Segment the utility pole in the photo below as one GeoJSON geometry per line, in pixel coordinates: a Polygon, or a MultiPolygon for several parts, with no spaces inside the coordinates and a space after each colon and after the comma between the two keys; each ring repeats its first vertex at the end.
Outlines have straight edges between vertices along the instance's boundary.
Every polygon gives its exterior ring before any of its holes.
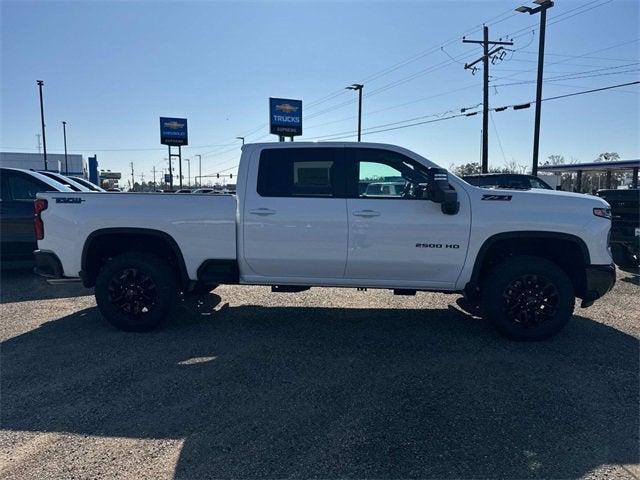
{"type": "Polygon", "coordinates": [[[63,129],[64,145],[64,149],[65,169],[65,173],[68,175],[69,172],[68,167],[67,144],[66,135],[66,126],[67,122],[66,121],[62,121],[63,129]]]}
{"type": "Polygon", "coordinates": [[[361,140],[361,129],[362,107],[362,92],[364,85],[362,84],[354,84],[344,88],[358,92],[358,132],[357,141],[360,142],[361,140]]]}
{"type": "Polygon", "coordinates": [[[188,171],[188,180],[187,187],[190,188],[191,188],[191,184],[190,179],[191,181],[190,172],[190,159],[185,159],[186,163],[187,161],[188,171]]]}
{"type": "Polygon", "coordinates": [[[546,26],[546,10],[554,6],[554,2],[550,0],[533,0],[539,7],[533,8],[522,6],[518,7],[516,11],[522,13],[527,13],[530,15],[541,13],[540,20],[539,45],[538,52],[538,65],[536,91],[536,104],[534,126],[534,137],[532,167],[532,175],[537,175],[538,169],[539,144],[540,130],[542,92],[544,57],[546,26]]]}
{"type": "Polygon", "coordinates": [[[198,154],[194,156],[197,156],[199,160],[199,187],[202,187],[202,180],[201,163],[201,159],[202,155],[198,154]]]}
{"type": "Polygon", "coordinates": [[[154,165],[152,169],[153,179],[153,183],[154,189],[156,186],[156,169],[154,165]]]}
{"type": "Polygon", "coordinates": [[[464,69],[473,69],[472,74],[475,70],[474,65],[481,61],[483,62],[483,126],[482,130],[483,134],[482,155],[482,173],[488,173],[488,138],[489,106],[489,65],[490,57],[496,53],[504,49],[503,45],[513,45],[513,42],[493,41],[489,41],[489,31],[486,25],[483,28],[483,40],[468,40],[463,36],[463,43],[471,43],[483,45],[483,55],[479,58],[469,64],[465,63],[464,69]],[[490,46],[498,46],[499,46],[490,50],[490,46]]]}
{"type": "Polygon", "coordinates": [[[131,189],[133,192],[135,182],[134,175],[134,166],[133,162],[130,162],[131,170],[131,189]]]}
{"type": "Polygon", "coordinates": [[[46,142],[45,127],[44,114],[43,99],[43,95],[42,88],[45,82],[41,80],[37,80],[37,84],[39,88],[40,107],[41,117],[41,125],[43,145],[43,151],[44,167],[45,171],[48,170],[47,153],[46,142]]]}

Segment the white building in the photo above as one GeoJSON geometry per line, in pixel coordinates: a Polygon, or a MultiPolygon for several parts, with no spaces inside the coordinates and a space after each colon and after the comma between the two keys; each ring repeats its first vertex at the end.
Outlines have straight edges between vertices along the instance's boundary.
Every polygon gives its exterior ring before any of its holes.
{"type": "MultiPolygon", "coordinates": [[[[6,152],[0,152],[0,167],[18,168],[40,170],[44,170],[44,155],[40,153],[6,152]]],[[[81,154],[67,154],[68,175],[82,176],[86,178],[86,168],[84,160],[81,154]]],[[[63,173],[67,173],[65,167],[65,158],[64,154],[47,153],[47,158],[48,170],[63,173]]]]}

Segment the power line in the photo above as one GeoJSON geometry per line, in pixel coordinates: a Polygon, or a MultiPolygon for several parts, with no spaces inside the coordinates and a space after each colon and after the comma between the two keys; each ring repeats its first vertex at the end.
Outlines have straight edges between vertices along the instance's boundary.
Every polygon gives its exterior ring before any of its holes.
{"type": "MultiPolygon", "coordinates": [[[[620,47],[621,46],[625,46],[637,42],[640,38],[638,38],[631,40],[622,42],[606,47],[586,52],[586,53],[574,56],[573,58],[583,58],[587,56],[620,47]]],[[[494,78],[493,81],[513,78],[518,76],[521,74],[517,73],[501,77],[494,78]]],[[[563,64],[567,62],[563,60],[553,62],[545,63],[545,67],[552,65],[563,64]]],[[[536,68],[533,68],[521,73],[531,72],[536,70],[536,68]]]]}
{"type": "Polygon", "coordinates": [[[498,140],[498,144],[503,157],[504,162],[507,163],[507,161],[506,156],[504,151],[499,133],[493,117],[493,112],[491,111],[489,117],[490,115],[491,122],[494,129],[494,131],[496,135],[496,139],[498,140]]]}
{"type": "MultiPolygon", "coordinates": [[[[387,128],[379,129],[382,125],[371,127],[363,131],[362,135],[365,135],[397,130],[405,128],[439,122],[455,118],[473,115],[478,112],[472,112],[471,114],[463,113],[452,115],[440,118],[387,128]]],[[[543,98],[542,101],[550,101],[575,96],[614,89],[632,85],[640,84],[640,80],[626,83],[614,85],[562,95],[551,97],[543,98]]],[[[353,136],[353,132],[340,132],[332,134],[330,139],[328,138],[324,141],[342,140],[353,136]],[[340,136],[343,133],[348,133],[348,135],[340,136]]],[[[519,105],[525,105],[525,102],[520,104],[515,104],[502,107],[497,107],[490,109],[493,111],[501,111],[519,105]]],[[[216,173],[222,173],[238,167],[238,164],[219,171],[216,173]]],[[[504,158],[506,159],[500,140],[499,142],[504,158]]],[[[492,119],[495,130],[495,121],[492,119]]],[[[499,139],[498,133],[496,128],[496,134],[499,139]]],[[[534,101],[530,101],[529,104],[534,101]]]]}
{"type": "MultiPolygon", "coordinates": [[[[427,124],[450,119],[473,115],[478,112],[471,112],[471,114],[465,113],[458,114],[427,121],[412,123],[407,125],[403,125],[390,128],[378,129],[380,127],[385,126],[383,125],[374,126],[364,130],[362,135],[365,135],[406,128],[419,125],[427,124]]],[[[568,94],[545,98],[541,101],[546,101],[555,100],[572,96],[575,96],[613,89],[638,84],[640,84],[640,81],[636,81],[614,85],[568,94]]],[[[491,108],[492,111],[500,111],[520,105],[532,104],[533,100],[532,101],[500,107],[491,108]]],[[[346,136],[329,138],[329,140],[337,140],[353,136],[353,134],[346,136]]],[[[334,134],[339,136],[342,132],[334,134]]]]}
{"type": "MultiPolygon", "coordinates": [[[[598,74],[582,75],[574,74],[576,75],[563,75],[552,77],[548,77],[544,79],[544,81],[563,80],[569,80],[587,78],[591,78],[603,76],[617,75],[629,73],[634,73],[640,71],[640,69],[636,69],[626,70],[615,72],[602,73],[598,74]]],[[[525,80],[527,81],[514,82],[510,83],[491,85],[497,87],[501,87],[519,85],[534,83],[537,81],[535,80],[525,80]]]]}
{"type": "MultiPolygon", "coordinates": [[[[593,0],[584,4],[549,18],[548,26],[564,21],[568,19],[609,3],[613,0],[607,0],[597,5],[593,5],[602,0],[593,0]],[[583,10],[568,16],[571,13],[582,9],[583,10]],[[585,8],[590,6],[590,8],[585,8]]],[[[514,39],[524,35],[529,30],[538,26],[537,24],[530,24],[530,25],[502,36],[514,39]]]]}

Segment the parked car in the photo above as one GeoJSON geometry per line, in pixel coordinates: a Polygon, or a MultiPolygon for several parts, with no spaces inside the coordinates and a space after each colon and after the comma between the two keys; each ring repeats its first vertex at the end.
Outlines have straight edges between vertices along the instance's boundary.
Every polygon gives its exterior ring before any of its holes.
{"type": "Polygon", "coordinates": [[[69,178],[78,183],[93,191],[101,192],[105,192],[106,190],[94,184],[88,180],[85,179],[80,177],[71,176],[69,178]]]}
{"type": "Polygon", "coordinates": [[[610,240],[613,259],[616,264],[622,267],[638,267],[640,262],[640,190],[635,189],[618,190],[607,189],[598,191],[597,194],[611,205],[612,221],[611,236],[610,240]]]}
{"type": "Polygon", "coordinates": [[[120,188],[116,187],[111,187],[106,190],[109,192],[121,192],[122,190],[120,188]]]}
{"type": "Polygon", "coordinates": [[[403,195],[405,188],[405,182],[375,182],[368,185],[365,191],[364,196],[369,197],[399,197],[403,195]]]}
{"type": "Polygon", "coordinates": [[[48,177],[70,188],[71,190],[79,192],[89,192],[93,190],[72,179],[71,178],[55,172],[47,171],[38,171],[38,173],[48,177]]]}
{"type": "Polygon", "coordinates": [[[6,266],[10,263],[27,261],[33,262],[33,251],[37,248],[34,227],[34,202],[38,192],[73,192],[70,188],[48,177],[29,170],[9,168],[0,168],[0,253],[2,265],[6,266]]]}
{"type": "Polygon", "coordinates": [[[219,192],[212,188],[201,188],[196,190],[192,193],[201,194],[209,194],[213,193],[214,194],[219,192]]]}
{"type": "Polygon", "coordinates": [[[178,190],[177,190],[173,193],[192,193],[192,190],[190,189],[180,189],[178,190]]]}
{"type": "Polygon", "coordinates": [[[294,143],[245,144],[239,163],[238,195],[173,195],[123,194],[113,197],[83,193],[69,193],[65,202],[54,202],[52,194],[42,193],[37,196],[44,205],[36,220],[44,223],[44,235],[39,239],[37,256],[57,275],[81,278],[85,286],[94,288],[99,310],[115,327],[139,332],[156,328],[167,318],[180,292],[209,291],[219,284],[271,285],[274,292],[298,292],[317,286],[388,288],[400,295],[412,295],[419,291],[459,292],[504,334],[513,339],[536,340],[550,337],[562,329],[572,316],[576,297],[582,299],[581,307],[587,307],[611,289],[616,279],[607,240],[611,224],[609,205],[599,197],[549,190],[482,189],[470,185],[419,155],[398,146],[368,143],[294,143]],[[370,198],[358,193],[360,181],[373,175],[403,177],[411,194],[393,198],[370,198]]]}
{"type": "Polygon", "coordinates": [[[532,175],[520,174],[489,173],[485,174],[469,175],[461,177],[469,184],[485,188],[523,189],[539,189],[554,190],[547,183],[538,177],[532,175]]]}

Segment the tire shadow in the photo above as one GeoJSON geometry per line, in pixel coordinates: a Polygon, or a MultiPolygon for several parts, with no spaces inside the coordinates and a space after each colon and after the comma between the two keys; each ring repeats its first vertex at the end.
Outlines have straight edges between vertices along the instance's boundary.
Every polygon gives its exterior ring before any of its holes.
{"type": "Polygon", "coordinates": [[[184,302],[202,302],[192,314],[179,307],[166,329],[148,334],[123,333],[110,327],[93,307],[49,323],[2,343],[2,426],[4,430],[163,439],[185,439],[175,473],[176,478],[224,477],[479,478],[576,478],[601,465],[638,463],[639,400],[638,391],[638,339],[582,316],[575,316],[564,331],[546,343],[515,343],[502,339],[482,322],[454,309],[370,309],[302,307],[221,306],[217,294],[184,302]]]}
{"type": "Polygon", "coordinates": [[[93,289],[88,289],[83,286],[81,282],[77,282],[51,285],[45,278],[35,274],[29,269],[22,269],[6,270],[0,270],[0,304],[28,301],[85,296],[93,294],[93,289]]]}

